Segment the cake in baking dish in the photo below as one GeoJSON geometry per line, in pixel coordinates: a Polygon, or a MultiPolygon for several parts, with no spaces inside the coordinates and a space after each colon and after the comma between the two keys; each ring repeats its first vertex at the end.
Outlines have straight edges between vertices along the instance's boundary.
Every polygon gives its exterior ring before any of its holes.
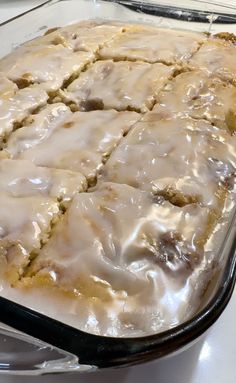
{"type": "Polygon", "coordinates": [[[61,28],[52,29],[42,36],[28,42],[0,61],[0,261],[1,295],[88,332],[116,337],[145,335],[167,330],[192,317],[199,309],[209,282],[217,270],[218,248],[235,202],[236,153],[235,76],[234,59],[236,48],[225,33],[214,36],[190,32],[157,28],[153,26],[91,21],[86,21],[61,28]]]}

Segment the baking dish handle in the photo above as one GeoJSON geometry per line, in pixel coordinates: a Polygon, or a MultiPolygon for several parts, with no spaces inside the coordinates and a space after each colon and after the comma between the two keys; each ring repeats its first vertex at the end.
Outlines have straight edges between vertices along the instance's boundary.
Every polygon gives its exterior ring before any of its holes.
{"type": "Polygon", "coordinates": [[[59,373],[91,370],[94,367],[86,365],[80,365],[76,356],[49,345],[25,334],[19,332],[7,326],[0,324],[0,374],[19,375],[40,375],[52,373],[59,373]]]}

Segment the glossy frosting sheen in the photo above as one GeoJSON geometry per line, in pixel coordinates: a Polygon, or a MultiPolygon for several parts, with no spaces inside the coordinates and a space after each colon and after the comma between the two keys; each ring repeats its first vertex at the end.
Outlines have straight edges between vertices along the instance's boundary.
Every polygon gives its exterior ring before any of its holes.
{"type": "Polygon", "coordinates": [[[125,110],[129,109],[144,112],[148,111],[153,106],[157,94],[173,73],[175,67],[169,66],[169,67],[159,63],[152,65],[148,63],[136,62],[114,62],[111,60],[97,62],[93,65],[68,87],[68,96],[73,101],[79,105],[80,109],[85,110],[93,103],[101,103],[101,109],[108,109],[125,110]]]}
{"type": "Polygon", "coordinates": [[[184,300],[190,297],[190,291],[186,287],[192,274],[204,261],[202,246],[198,245],[207,225],[208,210],[194,204],[181,209],[161,199],[155,199],[150,194],[128,186],[108,183],[103,185],[95,192],[81,194],[75,198],[65,216],[40,254],[30,267],[28,274],[36,284],[42,278],[48,279],[66,291],[77,295],[81,302],[81,312],[85,311],[88,321],[91,314],[94,318],[94,322],[99,324],[90,330],[109,335],[118,335],[135,332],[140,334],[170,327],[175,324],[176,316],[185,314],[184,300]],[[89,306],[93,307],[92,313],[87,310],[89,306]],[[168,282],[168,291],[165,287],[168,282]],[[99,313],[98,306],[102,307],[99,313]]]}
{"type": "Polygon", "coordinates": [[[214,39],[210,39],[202,45],[198,52],[194,56],[190,62],[190,66],[200,69],[208,74],[213,74],[224,80],[232,80],[235,84],[236,80],[236,70],[235,66],[236,52],[236,47],[232,43],[225,41],[214,39]]]}
{"type": "Polygon", "coordinates": [[[16,278],[15,273],[20,275],[22,271],[29,261],[30,255],[41,247],[41,242],[46,239],[50,230],[50,225],[60,212],[59,200],[67,201],[78,191],[82,190],[86,185],[85,180],[81,174],[60,171],[52,169],[37,167],[30,162],[24,161],[0,160],[0,193],[1,199],[0,222],[0,255],[4,256],[8,265],[7,270],[12,281],[16,278]]]}
{"type": "Polygon", "coordinates": [[[36,86],[32,86],[28,88],[20,89],[14,87],[14,91],[11,83],[7,92],[6,83],[3,90],[4,94],[2,97],[0,94],[0,138],[2,138],[10,133],[13,129],[15,124],[20,123],[27,117],[36,109],[46,104],[48,97],[47,93],[42,89],[36,86]]]}
{"type": "Polygon", "coordinates": [[[17,158],[30,160],[38,165],[64,169],[68,169],[81,172],[89,178],[94,178],[96,171],[102,165],[102,161],[112,150],[129,129],[140,117],[138,113],[132,112],[117,112],[113,110],[105,111],[92,111],[87,113],[79,112],[73,114],[64,104],[53,104],[44,109],[42,112],[32,118],[29,125],[15,131],[10,138],[7,145],[6,150],[13,158],[17,158]]]}
{"type": "Polygon", "coordinates": [[[168,83],[163,91],[159,93],[157,103],[153,109],[156,112],[162,117],[168,118],[173,116],[186,117],[190,116],[199,119],[205,119],[214,124],[225,129],[228,129],[231,134],[236,130],[236,115],[235,111],[236,99],[236,87],[230,84],[222,82],[220,79],[214,76],[210,76],[199,70],[194,70],[196,71],[185,72],[179,75],[172,81],[168,83]]]}
{"type": "Polygon", "coordinates": [[[235,203],[236,179],[235,48],[233,43],[224,39],[195,33],[144,26],[108,22],[86,21],[49,31],[44,36],[30,41],[0,61],[0,295],[85,331],[106,336],[135,336],[151,334],[169,329],[189,319],[203,306],[210,295],[209,281],[214,281],[221,266],[219,252],[235,203]]]}
{"type": "Polygon", "coordinates": [[[115,58],[133,60],[143,60],[151,63],[158,62],[163,62],[168,64],[172,64],[180,61],[189,59],[193,53],[197,50],[199,46],[205,39],[203,35],[192,33],[187,33],[183,31],[177,31],[140,26],[128,26],[123,34],[116,37],[109,43],[104,46],[99,53],[101,58],[115,58]]]}
{"type": "Polygon", "coordinates": [[[63,82],[69,79],[72,75],[77,74],[89,62],[93,59],[93,54],[88,52],[73,52],[61,45],[50,45],[44,46],[38,45],[40,46],[24,47],[14,53],[14,60],[8,56],[0,62],[0,71],[4,72],[8,78],[20,84],[20,86],[24,86],[28,84],[37,83],[41,83],[45,90],[52,91],[59,89],[63,84],[63,82]]]}
{"type": "Polygon", "coordinates": [[[97,52],[99,48],[103,46],[107,42],[113,39],[117,34],[121,33],[124,28],[122,25],[118,25],[100,24],[97,22],[92,22],[88,21],[79,24],[74,24],[67,26],[62,29],[57,29],[51,33],[48,33],[44,36],[40,38],[35,39],[26,44],[29,46],[36,45],[46,45],[51,44],[56,45],[60,44],[75,51],[86,51],[97,52]]]}
{"type": "Polygon", "coordinates": [[[203,120],[181,119],[158,120],[159,116],[154,113],[150,113],[145,117],[143,122],[138,123],[112,154],[103,171],[103,179],[115,182],[124,183],[157,193],[163,193],[168,199],[168,194],[180,200],[180,204],[188,203],[194,200],[208,206],[217,206],[221,195],[219,189],[232,188],[236,166],[236,138],[230,136],[227,132],[212,126],[203,120]]]}

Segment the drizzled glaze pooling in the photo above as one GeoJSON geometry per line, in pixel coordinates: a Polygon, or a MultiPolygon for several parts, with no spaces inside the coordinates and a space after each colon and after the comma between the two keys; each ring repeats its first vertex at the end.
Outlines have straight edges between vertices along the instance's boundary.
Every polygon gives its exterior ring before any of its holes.
{"type": "Polygon", "coordinates": [[[198,34],[137,25],[88,21],[55,30],[22,46],[0,62],[0,259],[1,295],[88,332],[110,336],[135,336],[151,334],[169,329],[188,319],[197,312],[204,299],[204,295],[219,266],[218,250],[234,205],[236,165],[235,70],[236,48],[230,41],[198,34]]]}

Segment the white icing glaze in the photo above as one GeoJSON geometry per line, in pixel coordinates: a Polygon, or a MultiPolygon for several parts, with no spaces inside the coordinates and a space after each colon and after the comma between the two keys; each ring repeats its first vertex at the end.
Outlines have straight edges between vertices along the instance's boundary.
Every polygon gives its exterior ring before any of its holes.
{"type": "Polygon", "coordinates": [[[161,63],[153,64],[138,62],[114,62],[109,60],[107,61],[99,61],[94,64],[68,87],[68,92],[64,95],[79,105],[80,109],[86,109],[86,105],[90,106],[93,101],[100,100],[101,104],[101,108],[108,109],[124,110],[131,109],[137,110],[142,112],[146,112],[152,107],[157,94],[173,73],[175,67],[169,66],[165,66],[161,63]]]}
{"type": "Polygon", "coordinates": [[[68,107],[61,103],[48,105],[44,108],[38,113],[34,115],[29,116],[22,128],[18,129],[12,133],[9,137],[6,149],[14,159],[22,152],[33,147],[48,138],[56,128],[64,123],[66,119],[72,116],[72,113],[68,107]]]}
{"type": "Polygon", "coordinates": [[[58,89],[62,86],[64,81],[68,80],[73,75],[77,75],[84,67],[88,62],[92,61],[94,57],[92,53],[86,52],[74,52],[61,45],[52,45],[44,46],[40,45],[30,46],[25,45],[19,48],[0,62],[0,71],[4,72],[7,77],[12,80],[23,84],[38,83],[42,84],[43,88],[48,91],[54,91],[58,89]]]}
{"type": "Polygon", "coordinates": [[[41,113],[33,116],[33,122],[29,125],[15,131],[10,137],[6,150],[13,158],[17,158],[30,160],[38,165],[80,171],[89,178],[94,176],[97,170],[102,164],[103,157],[109,154],[122,137],[136,121],[140,118],[139,114],[132,112],[117,112],[113,110],[105,111],[79,112],[72,114],[67,107],[62,104],[53,104],[44,109],[41,113]]]}
{"type": "Polygon", "coordinates": [[[203,72],[195,70],[197,71],[186,72],[179,75],[166,85],[165,89],[159,94],[156,106],[152,110],[164,117],[168,118],[173,116],[199,118],[203,118],[220,127],[231,130],[234,128],[229,125],[230,114],[235,117],[235,131],[236,129],[236,115],[234,109],[235,109],[236,95],[236,89],[233,85],[224,83],[219,79],[215,77],[209,77],[203,72]]]}
{"type": "Polygon", "coordinates": [[[235,65],[236,53],[236,47],[232,43],[222,40],[214,39],[210,39],[204,43],[196,54],[192,58],[189,63],[192,67],[200,69],[204,71],[208,74],[212,74],[218,76],[224,80],[231,80],[236,81],[236,69],[235,65]]]}
{"type": "Polygon", "coordinates": [[[0,94],[0,137],[10,133],[13,129],[15,123],[22,122],[33,110],[46,104],[48,97],[47,93],[44,90],[37,86],[31,86],[31,87],[8,93],[9,97],[2,97],[0,94]]]}
{"type": "Polygon", "coordinates": [[[126,26],[126,32],[116,37],[102,48],[99,53],[102,59],[113,58],[121,60],[123,59],[134,60],[141,60],[153,63],[156,62],[163,62],[169,64],[189,59],[194,52],[198,49],[200,43],[201,43],[206,39],[203,35],[195,33],[190,33],[177,30],[162,29],[140,26],[131,26],[126,26]]]}
{"type": "Polygon", "coordinates": [[[52,236],[30,268],[28,275],[35,276],[31,282],[37,286],[37,280],[46,276],[51,279],[51,283],[66,291],[70,291],[77,297],[79,309],[83,317],[78,320],[78,324],[92,332],[120,336],[126,333],[151,333],[163,330],[177,324],[182,317],[187,315],[185,301],[191,297],[191,276],[201,266],[204,262],[202,248],[196,244],[207,226],[208,209],[193,205],[181,209],[161,200],[154,200],[150,194],[128,186],[107,183],[93,193],[83,193],[75,197],[64,218],[56,228],[52,236]]]}
{"type": "Polygon", "coordinates": [[[0,196],[1,200],[0,221],[0,253],[4,258],[6,262],[6,269],[10,268],[10,270],[13,274],[12,279],[15,279],[15,273],[20,276],[23,267],[27,265],[31,253],[39,249],[41,245],[41,241],[47,237],[52,220],[60,213],[58,199],[68,200],[77,192],[82,190],[86,185],[84,177],[77,173],[69,172],[37,167],[30,162],[9,160],[0,160],[0,196]]]}
{"type": "Polygon", "coordinates": [[[180,192],[187,196],[196,196],[199,201],[205,205],[215,206],[218,200],[217,191],[221,184],[230,182],[230,177],[235,174],[236,164],[236,136],[231,136],[225,131],[212,126],[204,120],[178,119],[161,120],[158,115],[153,112],[146,115],[143,122],[139,122],[124,139],[117,149],[112,153],[103,170],[103,179],[115,182],[124,183],[147,190],[158,192],[168,189],[180,192]]]}
{"type": "Polygon", "coordinates": [[[106,42],[110,41],[113,37],[122,32],[123,28],[122,26],[106,24],[100,24],[96,22],[87,22],[78,23],[63,27],[58,29],[39,38],[37,38],[27,43],[28,46],[37,45],[48,45],[52,44],[56,45],[60,44],[75,51],[91,51],[95,53],[106,42]]]}
{"type": "Polygon", "coordinates": [[[39,194],[44,194],[53,199],[66,201],[70,199],[79,192],[86,189],[87,186],[85,178],[81,173],[58,169],[53,169],[35,166],[33,163],[25,160],[18,161],[6,159],[1,159],[0,164],[0,185],[1,191],[13,197],[19,198],[27,196],[31,196],[39,194]]]}

